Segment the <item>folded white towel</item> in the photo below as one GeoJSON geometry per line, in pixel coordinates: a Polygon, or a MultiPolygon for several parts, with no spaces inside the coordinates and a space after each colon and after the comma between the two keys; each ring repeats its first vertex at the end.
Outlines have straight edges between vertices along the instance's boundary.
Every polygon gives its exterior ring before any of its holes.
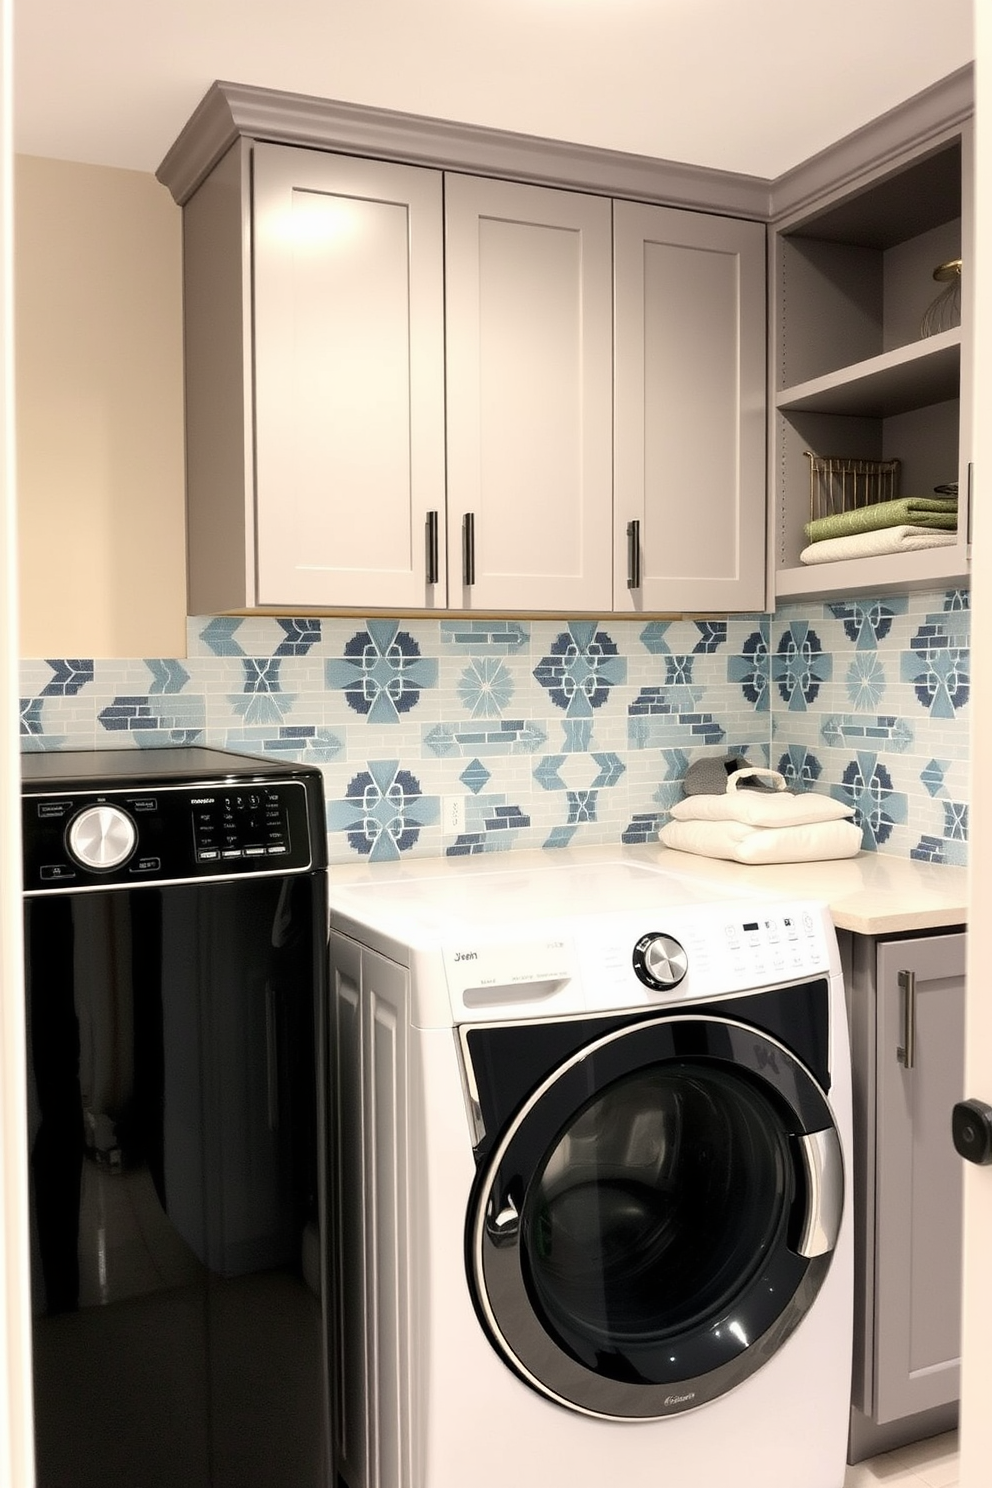
{"type": "Polygon", "coordinates": [[[828,860],[852,857],[861,850],[862,832],[852,821],[837,820],[778,827],[756,827],[737,821],[674,821],[667,822],[660,830],[659,838],[669,848],[710,857],[728,859],[751,864],[765,864],[828,860]]]}
{"type": "Polygon", "coordinates": [[[799,556],[803,564],[814,564],[866,556],[895,553],[951,545],[957,542],[957,533],[904,524],[882,529],[814,542],[802,550],[799,556]]]}
{"type": "Polygon", "coordinates": [[[855,813],[853,808],[829,796],[810,792],[794,793],[786,790],[784,777],[780,773],[755,767],[742,769],[728,777],[726,793],[690,795],[670,807],[670,815],[678,821],[733,821],[757,827],[785,827],[849,818],[855,813]],[[774,788],[770,790],[741,789],[737,787],[749,777],[769,779],[774,788]]]}

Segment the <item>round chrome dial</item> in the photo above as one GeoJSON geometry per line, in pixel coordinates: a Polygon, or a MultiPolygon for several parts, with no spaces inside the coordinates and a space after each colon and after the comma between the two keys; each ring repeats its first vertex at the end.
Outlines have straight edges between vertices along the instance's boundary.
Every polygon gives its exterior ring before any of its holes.
{"type": "Polygon", "coordinates": [[[137,840],[137,831],[132,818],[116,806],[98,805],[84,810],[73,819],[68,831],[67,842],[69,853],[82,866],[95,871],[108,871],[124,863],[133,853],[137,840]]]}
{"type": "Polygon", "coordinates": [[[685,977],[688,967],[688,957],[683,947],[674,937],[658,932],[651,932],[641,937],[635,945],[632,959],[635,973],[643,983],[654,990],[666,991],[674,987],[685,977]]]}

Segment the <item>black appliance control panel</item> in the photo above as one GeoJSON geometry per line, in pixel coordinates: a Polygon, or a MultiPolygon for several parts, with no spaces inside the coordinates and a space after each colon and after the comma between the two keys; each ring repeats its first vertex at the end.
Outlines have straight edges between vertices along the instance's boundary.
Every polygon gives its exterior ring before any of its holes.
{"type": "Polygon", "coordinates": [[[24,854],[24,889],[26,893],[72,890],[303,871],[313,866],[307,791],[303,781],[270,779],[193,785],[155,785],[25,795],[23,802],[24,854]]]}

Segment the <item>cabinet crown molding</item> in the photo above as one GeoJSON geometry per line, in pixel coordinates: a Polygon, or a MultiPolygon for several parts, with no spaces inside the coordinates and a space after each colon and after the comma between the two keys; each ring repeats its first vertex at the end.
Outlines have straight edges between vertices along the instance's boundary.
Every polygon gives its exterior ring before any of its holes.
{"type": "Polygon", "coordinates": [[[155,173],[181,206],[187,201],[220,158],[239,137],[295,145],[559,187],[765,221],[769,211],[768,182],[760,178],[627,153],[339,101],[221,81],[213,83],[155,173]]]}
{"type": "Polygon", "coordinates": [[[798,217],[828,192],[837,196],[857,189],[860,182],[876,179],[909,155],[923,152],[930,143],[936,146],[970,117],[974,109],[974,68],[970,63],[876,118],[770,182],[770,218],[777,227],[792,217],[798,217]]]}
{"type": "Polygon", "coordinates": [[[883,171],[886,165],[960,124],[973,112],[974,70],[970,63],[776,178],[771,179],[329,99],[219,80],[213,83],[157,169],[156,176],[182,206],[234,142],[241,137],[335,151],[525,181],[774,223],[801,210],[829,189],[850,185],[883,171]]]}

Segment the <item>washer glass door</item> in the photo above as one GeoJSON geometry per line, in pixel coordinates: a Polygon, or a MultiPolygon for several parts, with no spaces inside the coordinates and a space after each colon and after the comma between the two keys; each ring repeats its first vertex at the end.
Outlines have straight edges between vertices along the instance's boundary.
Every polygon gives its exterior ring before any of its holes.
{"type": "Polygon", "coordinates": [[[559,1402],[588,1413],[616,1417],[666,1415],[696,1406],[730,1389],[760,1366],[795,1328],[823,1283],[839,1224],[843,1189],[840,1149],[826,1097],[807,1070],[782,1045],[751,1028],[713,1018],[670,1017],[622,1030],[581,1051],[536,1092],[499,1142],[478,1186],[468,1239],[476,1302],[496,1346],[527,1381],[559,1402]]]}

